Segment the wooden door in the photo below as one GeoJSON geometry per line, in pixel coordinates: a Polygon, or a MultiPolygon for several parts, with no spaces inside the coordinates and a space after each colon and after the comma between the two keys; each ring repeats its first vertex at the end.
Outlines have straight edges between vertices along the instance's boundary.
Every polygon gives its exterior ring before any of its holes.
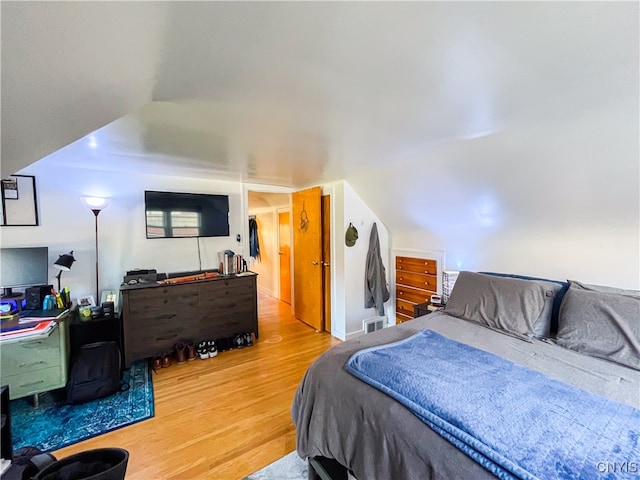
{"type": "Polygon", "coordinates": [[[331,333],[331,274],[330,263],[331,257],[330,240],[331,236],[330,208],[330,195],[324,195],[321,197],[322,219],[322,257],[323,293],[324,297],[323,306],[324,330],[331,333]]]}
{"type": "Polygon", "coordinates": [[[280,300],[291,305],[291,239],[290,216],[290,212],[278,212],[279,236],[279,261],[280,271],[279,269],[280,300]]]}
{"type": "Polygon", "coordinates": [[[294,258],[294,307],[295,317],[319,331],[323,330],[323,320],[322,313],[323,309],[322,258],[322,245],[321,241],[322,229],[321,202],[321,191],[320,186],[292,193],[292,218],[291,225],[293,236],[294,258]]]}

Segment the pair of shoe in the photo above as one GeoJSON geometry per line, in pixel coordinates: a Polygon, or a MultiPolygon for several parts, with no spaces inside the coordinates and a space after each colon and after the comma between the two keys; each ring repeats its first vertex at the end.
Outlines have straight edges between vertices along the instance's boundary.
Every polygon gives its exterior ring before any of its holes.
{"type": "Polygon", "coordinates": [[[210,340],[208,341],[203,341],[198,344],[196,351],[200,359],[204,359],[216,357],[218,353],[218,349],[214,340],[210,340]]]}
{"type": "Polygon", "coordinates": [[[247,332],[241,333],[236,335],[233,340],[233,344],[235,348],[241,349],[247,346],[253,346],[253,343],[251,333],[247,332]]]}
{"type": "Polygon", "coordinates": [[[163,353],[152,358],[152,369],[155,371],[161,368],[168,368],[171,364],[171,355],[168,353],[163,353]]]}
{"type": "Polygon", "coordinates": [[[186,361],[191,361],[196,359],[196,349],[192,341],[188,341],[186,342],[180,342],[174,345],[174,356],[178,364],[182,364],[186,361]]]}

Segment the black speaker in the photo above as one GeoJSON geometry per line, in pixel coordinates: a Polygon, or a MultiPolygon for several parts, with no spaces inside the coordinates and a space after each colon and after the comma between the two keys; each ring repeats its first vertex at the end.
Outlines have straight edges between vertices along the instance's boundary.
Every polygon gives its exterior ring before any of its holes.
{"type": "Polygon", "coordinates": [[[42,309],[44,299],[47,295],[51,294],[53,287],[52,285],[30,287],[25,290],[25,308],[29,310],[33,310],[42,309]]]}
{"type": "Polygon", "coordinates": [[[102,306],[102,310],[103,318],[113,318],[114,316],[114,302],[104,302],[100,305],[102,306]]]}

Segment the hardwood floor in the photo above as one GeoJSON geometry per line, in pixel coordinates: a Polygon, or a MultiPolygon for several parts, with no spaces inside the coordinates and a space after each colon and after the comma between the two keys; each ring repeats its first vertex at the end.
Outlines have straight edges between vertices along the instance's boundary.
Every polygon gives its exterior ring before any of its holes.
{"type": "Polygon", "coordinates": [[[263,294],[258,294],[260,339],[252,347],[220,353],[217,357],[172,365],[153,374],[155,418],[52,452],[59,459],[84,450],[106,447],[121,447],[130,452],[126,479],[132,480],[210,479],[239,480],[295,449],[295,430],[290,417],[290,409],[294,393],[307,367],[323,352],[340,341],[325,333],[318,333],[292,316],[288,305],[263,294]]]}

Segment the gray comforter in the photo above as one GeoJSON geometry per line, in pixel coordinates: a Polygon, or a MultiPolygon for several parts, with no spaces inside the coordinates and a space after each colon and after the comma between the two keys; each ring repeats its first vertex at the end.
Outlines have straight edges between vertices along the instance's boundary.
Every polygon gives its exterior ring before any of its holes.
{"type": "MultiPolygon", "coordinates": [[[[427,327],[447,337],[496,354],[565,382],[635,407],[640,408],[640,372],[623,366],[577,353],[558,346],[535,340],[528,342],[490,330],[478,324],[455,318],[442,313],[435,313],[403,324],[345,342],[326,352],[309,368],[297,391],[292,408],[292,417],[297,429],[297,451],[301,457],[323,456],[334,459],[354,472],[358,480],[378,479],[382,480],[425,479],[474,479],[495,478],[490,473],[433,431],[403,406],[380,391],[355,378],[344,369],[344,365],[352,353],[367,347],[399,340],[427,327]]],[[[509,414],[505,412],[504,422],[509,422],[509,414]]],[[[594,464],[604,459],[594,459],[594,464]]]]}

